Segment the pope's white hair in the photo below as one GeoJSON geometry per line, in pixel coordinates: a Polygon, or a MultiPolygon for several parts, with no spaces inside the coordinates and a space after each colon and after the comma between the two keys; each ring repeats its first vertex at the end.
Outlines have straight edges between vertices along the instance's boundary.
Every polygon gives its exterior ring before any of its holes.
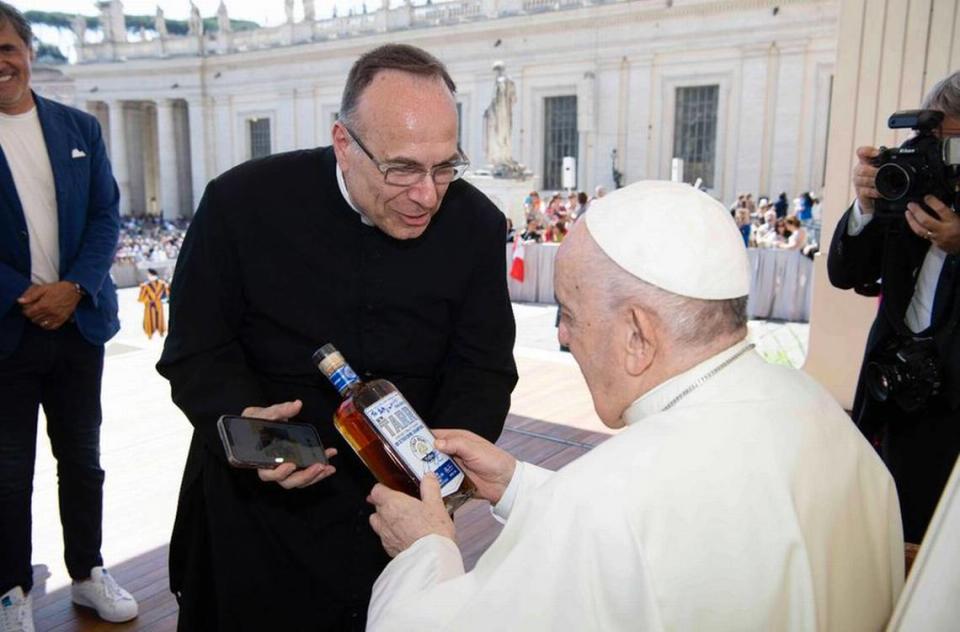
{"type": "Polygon", "coordinates": [[[668,291],[639,279],[622,268],[604,253],[587,231],[583,231],[589,238],[590,243],[584,250],[584,268],[589,271],[588,278],[594,279],[605,295],[604,311],[610,316],[630,305],[635,305],[653,315],[660,325],[674,341],[682,345],[694,347],[709,345],[718,337],[732,335],[746,328],[747,321],[747,296],[730,299],[709,300],[685,297],[668,291]]]}

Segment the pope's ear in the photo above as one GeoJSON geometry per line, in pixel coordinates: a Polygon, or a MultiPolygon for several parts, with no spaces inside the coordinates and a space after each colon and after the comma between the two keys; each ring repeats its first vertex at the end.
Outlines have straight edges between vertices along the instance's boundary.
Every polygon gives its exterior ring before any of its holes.
{"type": "Polygon", "coordinates": [[[638,376],[645,372],[652,363],[660,345],[659,336],[656,317],[647,310],[639,306],[634,305],[629,307],[626,315],[625,358],[625,369],[630,376],[638,376]]]}

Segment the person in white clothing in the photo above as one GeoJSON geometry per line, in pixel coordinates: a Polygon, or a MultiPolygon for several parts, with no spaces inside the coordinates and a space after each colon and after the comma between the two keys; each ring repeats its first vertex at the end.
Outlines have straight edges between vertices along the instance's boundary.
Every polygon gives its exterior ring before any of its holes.
{"type": "Polygon", "coordinates": [[[777,234],[776,226],[777,220],[776,214],[771,205],[767,202],[766,209],[762,204],[760,208],[765,208],[763,215],[764,223],[756,229],[756,241],[757,247],[765,248],[774,246],[776,244],[777,234]]]}
{"type": "Polygon", "coordinates": [[[842,409],[818,383],[800,371],[766,363],[746,340],[747,257],[739,234],[721,203],[683,183],[639,182],[595,201],[584,222],[576,224],[556,255],[556,293],[562,307],[559,337],[577,359],[602,422],[622,431],[556,473],[522,462],[466,430],[436,430],[438,448],[456,457],[506,527],[467,574],[434,478],[424,479],[419,500],[377,484],[368,498],[377,508],[370,522],[392,559],[374,586],[368,617],[368,630],[675,630],[880,630],[889,617],[903,585],[904,560],[898,501],[891,475],[842,409]]]}
{"type": "Polygon", "coordinates": [[[785,219],[784,223],[790,234],[786,242],[778,244],[778,248],[801,251],[806,247],[808,239],[807,233],[800,220],[795,216],[790,216],[785,219]]]}

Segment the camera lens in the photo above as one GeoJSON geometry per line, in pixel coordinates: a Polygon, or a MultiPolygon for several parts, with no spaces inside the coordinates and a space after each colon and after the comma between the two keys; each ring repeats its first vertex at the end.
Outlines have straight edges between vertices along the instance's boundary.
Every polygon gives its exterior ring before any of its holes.
{"type": "Polygon", "coordinates": [[[896,375],[896,371],[894,367],[882,365],[876,362],[870,362],[866,368],[866,383],[869,393],[876,401],[883,402],[887,401],[895,387],[896,375]]]}
{"type": "Polygon", "coordinates": [[[902,199],[910,189],[912,181],[910,172],[903,167],[895,163],[888,163],[881,166],[878,170],[875,177],[875,186],[880,195],[885,199],[890,201],[902,199]]]}

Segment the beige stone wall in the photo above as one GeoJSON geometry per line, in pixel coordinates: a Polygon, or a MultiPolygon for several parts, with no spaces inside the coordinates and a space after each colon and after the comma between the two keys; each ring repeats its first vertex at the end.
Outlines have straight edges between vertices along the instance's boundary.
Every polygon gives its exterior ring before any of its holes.
{"type": "Polygon", "coordinates": [[[826,273],[826,249],[839,219],[853,199],[854,193],[850,179],[856,148],[862,145],[899,144],[907,136],[903,132],[895,134],[887,128],[887,117],[896,110],[917,108],[927,90],[939,80],[960,67],[960,0],[842,0],[838,31],[839,36],[828,142],[822,241],[825,253],[816,262],[809,351],[805,369],[829,388],[842,405],[850,409],[867,333],[876,311],[877,299],[856,296],[852,291],[841,292],[830,285],[826,273]]]}
{"type": "MultiPolygon", "coordinates": [[[[493,60],[503,61],[517,89],[512,142],[514,158],[534,171],[536,188],[543,187],[546,96],[577,96],[578,132],[577,185],[590,192],[597,184],[612,188],[613,150],[626,182],[670,176],[675,124],[676,88],[711,84],[719,86],[713,195],[730,204],[741,191],[762,195],[822,190],[830,78],[833,73],[840,0],[701,0],[560,0],[510,0],[530,12],[507,11],[505,0],[490,4],[504,13],[452,19],[463,7],[480,6],[481,0],[436,1],[422,13],[446,18],[431,26],[378,31],[368,17],[335,22],[336,28],[348,28],[341,38],[314,38],[294,45],[285,44],[290,24],[233,35],[230,50],[197,57],[198,50],[176,48],[183,43],[198,48],[196,37],[168,37],[161,55],[155,41],[86,46],[84,60],[63,70],[75,81],[76,95],[109,103],[186,101],[190,143],[170,140],[169,110],[162,110],[163,147],[176,147],[176,159],[160,164],[163,174],[190,162],[191,179],[178,178],[176,191],[190,190],[196,204],[208,179],[249,158],[248,120],[269,118],[273,151],[326,145],[349,67],[360,53],[389,40],[422,46],[444,60],[457,84],[462,113],[463,147],[478,168],[484,168],[483,115],[494,90],[493,60]],[[251,38],[264,45],[245,48],[239,44],[251,38]],[[373,29],[347,27],[359,21],[373,29]]],[[[168,213],[189,211],[184,202],[177,209],[162,200],[175,198],[173,186],[158,198],[168,213]]],[[[139,153],[110,147],[129,161],[142,160],[139,153]]],[[[131,165],[131,177],[144,171],[131,165]]]]}

